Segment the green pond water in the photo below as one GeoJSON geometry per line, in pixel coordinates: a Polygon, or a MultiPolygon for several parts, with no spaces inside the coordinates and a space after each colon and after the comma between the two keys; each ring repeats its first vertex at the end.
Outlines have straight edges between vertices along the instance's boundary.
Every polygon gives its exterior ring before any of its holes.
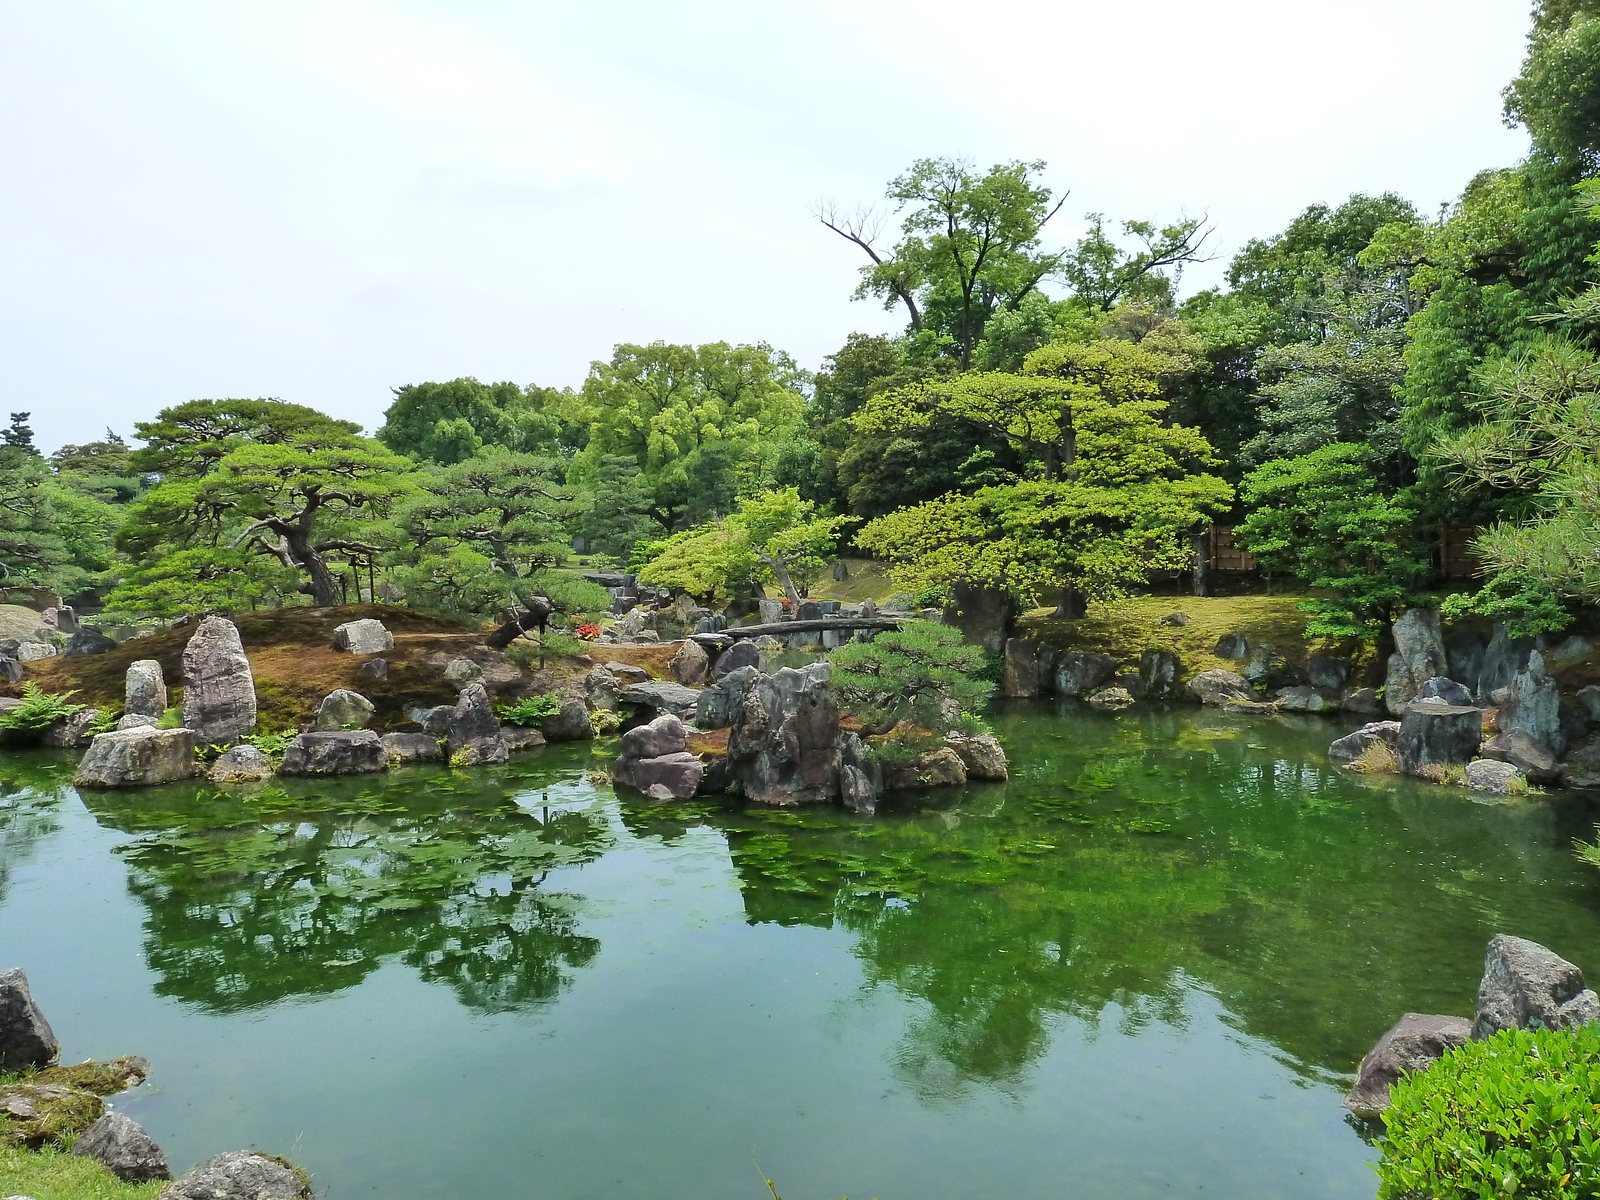
{"type": "Polygon", "coordinates": [[[155,1063],[151,1082],[115,1103],[154,1133],[179,1168],[225,1149],[256,1146],[289,1154],[312,1170],[330,1198],[761,1198],[769,1175],[787,1200],[1213,1196],[1229,1198],[1371,1198],[1375,1152],[1345,1121],[1338,1101],[1361,1054],[1404,1010],[1470,1013],[1485,942],[1501,929],[1546,942],[1593,974],[1600,966],[1600,874],[1574,861],[1571,840],[1594,834],[1596,811],[1583,797],[1491,807],[1429,785],[1350,778],[1327,764],[1325,746],[1353,722],[1237,718],[1191,709],[1102,717],[1073,706],[1021,705],[995,714],[1015,770],[1010,783],[906,796],[874,818],[829,811],[750,811],[714,802],[656,808],[588,782],[615,745],[552,748],[502,771],[417,771],[341,783],[288,782],[251,793],[196,785],[78,796],[67,755],[0,758],[0,966],[24,966],[70,1060],[139,1052],[155,1063]]]}

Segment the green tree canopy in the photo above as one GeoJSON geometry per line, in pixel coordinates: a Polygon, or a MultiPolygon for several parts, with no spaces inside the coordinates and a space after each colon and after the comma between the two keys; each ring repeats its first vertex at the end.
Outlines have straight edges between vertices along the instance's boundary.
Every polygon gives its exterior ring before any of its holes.
{"type": "Polygon", "coordinates": [[[981,647],[964,645],[958,629],[930,622],[912,620],[897,630],[878,633],[871,642],[851,642],[830,653],[831,678],[845,711],[859,719],[868,735],[884,734],[903,722],[940,733],[968,724],[994,691],[994,685],[978,676],[984,654],[981,647]]]}
{"type": "Polygon", "coordinates": [[[414,384],[394,389],[394,400],[385,412],[385,422],[376,435],[389,449],[420,461],[429,461],[447,465],[466,460],[487,446],[521,452],[553,454],[570,445],[575,435],[581,442],[581,431],[571,429],[555,414],[564,401],[562,392],[530,385],[526,389],[508,382],[485,384],[468,376],[449,381],[414,384]]]}

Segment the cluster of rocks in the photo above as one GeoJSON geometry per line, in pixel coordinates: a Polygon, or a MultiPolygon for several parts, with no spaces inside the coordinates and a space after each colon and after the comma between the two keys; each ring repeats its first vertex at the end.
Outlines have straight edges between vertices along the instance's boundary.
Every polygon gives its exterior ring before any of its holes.
{"type": "MultiPolygon", "coordinates": [[[[0,1086],[0,1140],[35,1149],[75,1134],[70,1154],[95,1160],[117,1178],[132,1184],[173,1179],[165,1152],[138,1123],[123,1114],[107,1110],[102,1097],[142,1084],[150,1069],[147,1060],[133,1057],[60,1069],[58,1040],[33,999],[23,970],[0,971],[0,1073],[30,1073],[20,1082],[0,1086]]],[[[312,1191],[306,1176],[281,1157],[250,1151],[233,1151],[214,1156],[162,1189],[157,1200],[309,1200],[312,1191]]]]}
{"type": "Polygon", "coordinates": [[[1442,637],[1437,612],[1411,609],[1395,622],[1396,653],[1389,660],[1384,702],[1393,720],[1372,722],[1329,746],[1330,759],[1357,769],[1400,772],[1441,782],[1460,782],[1475,790],[1502,795],[1525,793],[1530,783],[1580,788],[1600,787],[1600,687],[1587,686],[1565,697],[1550,667],[1587,656],[1593,648],[1586,639],[1511,639],[1498,624],[1487,641],[1469,630],[1442,637]]]}
{"type": "Polygon", "coordinates": [[[1008,770],[1003,749],[994,737],[953,734],[906,765],[884,769],[855,732],[844,728],[826,663],[764,670],[750,641],[735,642],[713,665],[707,686],[699,690],[663,682],[635,682],[618,687],[609,663],[595,668],[589,676],[590,698],[600,704],[612,699],[619,707],[649,716],[631,716],[612,779],[658,800],[685,799],[701,791],[734,791],[753,803],[774,806],[840,803],[857,812],[870,813],[885,790],[962,784],[969,780],[1005,780],[1008,770]],[[690,721],[702,731],[727,730],[727,756],[705,767],[687,748],[690,721]]]}
{"type": "Polygon", "coordinates": [[[1363,1118],[1375,1121],[1390,1104],[1390,1087],[1407,1073],[1424,1070],[1448,1051],[1509,1028],[1574,1029],[1600,1018],[1600,997],[1586,987],[1581,970],[1539,943],[1500,933],[1489,942],[1473,1018],[1442,1015],[1406,1013],[1387,1031],[1360,1063],[1356,1083],[1344,1099],[1344,1106],[1363,1118]]]}
{"type": "MultiPolygon", "coordinates": [[[[376,715],[375,703],[357,691],[337,688],[321,700],[310,728],[298,734],[283,751],[281,762],[242,740],[257,727],[255,680],[236,625],[215,615],[201,621],[184,648],[182,666],[184,686],[180,727],[160,728],[158,724],[167,707],[167,690],[158,661],[142,660],[130,665],[125,678],[125,711],[116,730],[88,737],[85,730],[99,718],[98,709],[79,710],[62,728],[55,742],[47,729],[46,744],[87,746],[74,778],[79,786],[105,788],[153,785],[188,778],[205,771],[215,783],[246,783],[273,776],[327,776],[380,772],[393,765],[446,760],[457,766],[492,764],[551,740],[574,740],[595,735],[582,700],[567,699],[558,716],[544,722],[541,729],[502,725],[496,714],[479,664],[464,656],[446,663],[444,676],[460,688],[456,703],[409,711],[415,730],[380,733],[368,727],[376,715]],[[227,747],[207,770],[196,751],[207,746],[227,747]]],[[[339,625],[332,636],[335,648],[352,654],[377,655],[393,648],[393,635],[380,621],[370,618],[339,625]]],[[[387,660],[373,656],[357,670],[360,678],[387,679],[387,660]]]]}
{"type": "Polygon", "coordinates": [[[117,641],[101,630],[80,623],[73,609],[54,596],[38,611],[13,605],[0,605],[0,681],[13,683],[20,682],[24,675],[23,663],[59,656],[76,657],[103,653],[116,648],[117,641]]]}

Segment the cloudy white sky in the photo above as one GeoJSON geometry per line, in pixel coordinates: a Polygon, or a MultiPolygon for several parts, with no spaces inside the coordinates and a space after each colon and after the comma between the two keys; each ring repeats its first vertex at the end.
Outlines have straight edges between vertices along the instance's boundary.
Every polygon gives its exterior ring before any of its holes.
{"type": "MultiPolygon", "coordinates": [[[[813,368],[853,330],[892,331],[900,317],[850,299],[858,254],[808,215],[817,198],[875,199],[890,177],[920,156],[1046,159],[1049,185],[1072,192],[1050,235],[1071,240],[1088,210],[1121,218],[1210,213],[1222,254],[1278,229],[1306,204],[1390,188],[1433,210],[1480,168],[1514,162],[1527,142],[1500,123],[1498,92],[1520,61],[1528,9],[1523,0],[1178,0],[693,2],[230,0],[0,0],[0,411],[31,409],[42,446],[89,439],[192,397],[278,396],[377,426],[395,385],[459,375],[573,386],[617,342],[771,341],[813,368]]],[[[1189,287],[1217,281],[1222,262],[1191,272],[1189,287]]]]}

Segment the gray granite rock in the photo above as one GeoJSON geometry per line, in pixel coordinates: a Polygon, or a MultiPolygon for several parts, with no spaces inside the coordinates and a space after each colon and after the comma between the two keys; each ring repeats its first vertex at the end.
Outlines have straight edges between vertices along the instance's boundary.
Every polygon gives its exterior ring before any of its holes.
{"type": "Polygon", "coordinates": [[[381,621],[373,618],[367,618],[341,624],[335,628],[333,635],[333,646],[335,650],[361,655],[380,654],[393,648],[394,642],[392,634],[381,621]]]}
{"type": "Polygon", "coordinates": [[[58,1061],[59,1045],[48,1023],[32,998],[25,972],[19,969],[0,970],[0,1073],[10,1074],[53,1065],[58,1061]]]}
{"type": "Polygon", "coordinates": [[[585,676],[585,692],[588,703],[592,708],[599,710],[616,711],[620,687],[617,677],[602,664],[595,664],[585,676]]]}
{"type": "Polygon", "coordinates": [[[1401,769],[1406,774],[1432,777],[1456,768],[1462,768],[1476,756],[1482,735],[1482,711],[1475,707],[1451,705],[1439,700],[1416,700],[1406,706],[1396,750],[1401,769]]]}
{"type": "Polygon", "coordinates": [[[1246,659],[1249,655],[1249,644],[1244,635],[1236,632],[1222,635],[1218,640],[1213,650],[1213,655],[1218,658],[1234,660],[1246,659]]]}
{"type": "Polygon", "coordinates": [[[1274,695],[1274,704],[1280,711],[1314,713],[1332,710],[1337,707],[1336,703],[1328,699],[1315,688],[1309,685],[1301,685],[1281,689],[1274,695]]]}
{"type": "Polygon", "coordinates": [[[1201,672],[1188,681],[1187,686],[1189,693],[1202,704],[1216,706],[1235,700],[1251,701],[1256,698],[1254,691],[1243,677],[1235,673],[1218,669],[1201,672]]]}
{"type": "Polygon", "coordinates": [[[1511,765],[1519,770],[1530,780],[1537,782],[1552,782],[1560,775],[1560,766],[1555,757],[1545,745],[1519,730],[1499,733],[1482,744],[1480,751],[1484,758],[1511,765]]]}
{"type": "Polygon", "coordinates": [[[751,639],[741,639],[729,647],[718,656],[712,672],[713,679],[720,680],[731,672],[746,667],[760,667],[761,654],[751,639]]]}
{"type": "Polygon", "coordinates": [[[1055,694],[1062,696],[1083,696],[1099,688],[1112,678],[1117,668],[1116,660],[1099,653],[1088,651],[1084,652],[1071,652],[1061,655],[1054,664],[1053,681],[1055,694]]]}
{"type": "Polygon", "coordinates": [[[626,758],[652,758],[683,751],[686,746],[687,731],[678,717],[669,713],[664,713],[648,723],[626,731],[621,738],[621,755],[626,758]]]}
{"type": "Polygon", "coordinates": [[[465,657],[452,658],[444,667],[444,676],[447,682],[458,688],[482,681],[484,674],[482,667],[477,663],[465,657]]]}
{"type": "Polygon", "coordinates": [[[1501,622],[1496,622],[1489,643],[1485,650],[1475,688],[1479,703],[1495,703],[1494,694],[1501,689],[1509,687],[1513,678],[1526,667],[1533,645],[1532,638],[1511,639],[1501,622]]]}
{"type": "Polygon", "coordinates": [[[563,702],[558,714],[541,722],[540,731],[550,743],[593,739],[595,735],[594,727],[583,701],[569,698],[563,702]]]}
{"type": "Polygon", "coordinates": [[[396,732],[382,735],[380,739],[388,764],[392,766],[421,762],[440,762],[446,755],[438,737],[423,733],[396,732]]]}
{"type": "Polygon", "coordinates": [[[710,659],[705,649],[693,640],[685,640],[669,662],[668,672],[676,682],[688,687],[699,688],[705,685],[710,666],[710,659]]]}
{"type": "Polygon", "coordinates": [[[379,735],[370,729],[353,731],[329,732],[314,731],[300,734],[287,747],[278,772],[283,775],[306,776],[323,776],[379,772],[387,767],[387,755],[379,735]]]}
{"type": "Polygon", "coordinates": [[[1348,683],[1352,667],[1348,657],[1320,654],[1314,654],[1309,657],[1307,667],[1307,679],[1310,685],[1326,692],[1340,692],[1348,683]]]}
{"type": "Polygon", "coordinates": [[[158,1200],[310,1200],[312,1193],[304,1179],[284,1161],[273,1156],[247,1151],[235,1151],[214,1156],[161,1191],[158,1200]]]}
{"type": "Polygon", "coordinates": [[[80,787],[110,788],[157,785],[190,778],[199,773],[195,752],[200,742],[196,732],[189,728],[157,729],[151,725],[96,734],[78,767],[73,780],[80,787]]]}
{"type": "Polygon", "coordinates": [[[548,743],[544,734],[536,728],[511,725],[502,725],[500,738],[506,746],[508,753],[514,754],[542,747],[548,743]]]}
{"type": "Polygon", "coordinates": [[[1087,703],[1096,708],[1107,711],[1115,711],[1127,708],[1135,703],[1135,698],[1127,688],[1122,686],[1111,686],[1092,693],[1087,697],[1087,703]]]}
{"type": "Polygon", "coordinates": [[[1147,649],[1141,656],[1139,674],[1144,698],[1155,700],[1171,699],[1177,696],[1180,686],[1181,663],[1176,655],[1169,651],[1158,649],[1147,649]]]}
{"type": "Polygon", "coordinates": [[[46,726],[40,733],[40,744],[46,748],[75,749],[87,747],[91,739],[90,728],[100,719],[101,709],[81,706],[77,711],[46,726]]]}
{"type": "Polygon", "coordinates": [[[482,683],[470,682],[463,687],[452,714],[447,734],[448,750],[452,757],[469,743],[498,738],[500,733],[500,725],[487,691],[482,683]]]}
{"type": "Polygon", "coordinates": [[[1565,750],[1565,743],[1561,731],[1559,690],[1555,680],[1548,672],[1542,654],[1535,650],[1529,653],[1526,667],[1512,678],[1507,699],[1500,709],[1498,724],[1501,732],[1523,732],[1544,745],[1557,757],[1565,750]]]}
{"type": "Polygon", "coordinates": [[[129,666],[125,674],[125,693],[124,712],[128,715],[142,715],[160,719],[168,706],[168,692],[159,662],[155,660],[137,660],[129,666]]]}
{"type": "Polygon", "coordinates": [[[370,722],[376,711],[375,706],[370,700],[356,692],[345,689],[337,689],[323,698],[315,715],[313,729],[322,732],[364,727],[370,722]]]}
{"type": "Polygon", "coordinates": [[[1391,716],[1402,716],[1408,704],[1416,698],[1424,682],[1431,678],[1447,675],[1448,667],[1438,610],[1430,608],[1412,608],[1406,610],[1393,622],[1392,631],[1396,651],[1390,656],[1385,684],[1385,702],[1391,716]]]}
{"type": "Polygon", "coordinates": [[[1524,794],[1527,790],[1528,780],[1523,771],[1511,763],[1484,758],[1468,763],[1465,769],[1465,783],[1470,790],[1503,796],[1524,794]]]}
{"type": "Polygon", "coordinates": [[[357,679],[366,682],[387,682],[389,675],[389,663],[386,659],[374,658],[360,665],[356,673],[357,679]]]}
{"type": "Polygon", "coordinates": [[[648,794],[657,799],[671,798],[680,800],[691,798],[698,790],[705,773],[704,765],[697,756],[686,751],[678,751],[659,756],[646,758],[618,758],[613,766],[613,778],[615,782],[648,794]],[[665,796],[653,791],[656,787],[664,790],[665,796]]]}
{"type": "Polygon", "coordinates": [[[669,681],[653,681],[625,687],[619,695],[619,703],[625,706],[640,708],[657,713],[669,713],[681,717],[693,711],[701,693],[697,690],[669,681]]]}
{"type": "Polygon", "coordinates": [[[73,1155],[92,1158],[124,1182],[139,1183],[172,1178],[170,1168],[163,1151],[142,1127],[123,1114],[108,1111],[81,1134],[69,1152],[73,1155]]]}
{"type": "Polygon", "coordinates": [[[82,657],[106,653],[117,648],[117,642],[98,630],[85,626],[80,626],[67,640],[64,650],[65,657],[82,657]]]}
{"type": "Polygon", "coordinates": [[[1600,733],[1590,737],[1571,749],[1562,764],[1559,778],[1562,786],[1575,789],[1600,789],[1600,733]]]}
{"type": "Polygon", "coordinates": [[[1440,676],[1425,680],[1417,692],[1416,699],[1436,699],[1452,705],[1469,706],[1474,704],[1473,693],[1466,687],[1450,678],[1440,676]]]}
{"type": "Polygon", "coordinates": [[[884,790],[882,766],[870,753],[855,732],[842,732],[838,740],[840,798],[845,808],[860,814],[871,814],[875,812],[877,800],[884,790]]]}
{"type": "Polygon", "coordinates": [[[1003,672],[998,695],[1010,698],[1031,698],[1039,695],[1048,670],[1049,655],[1046,648],[1028,638],[1013,637],[1006,639],[1003,650],[1003,672]]]}
{"type": "Polygon", "coordinates": [[[964,735],[949,732],[944,740],[962,761],[968,780],[987,781],[1003,781],[1008,779],[1009,769],[1007,757],[997,738],[991,735],[964,735]]]}
{"type": "Polygon", "coordinates": [[[1472,1036],[1478,1040],[1507,1028],[1571,1029],[1600,1019],[1600,998],[1586,986],[1581,970],[1539,943],[1501,933],[1491,940],[1486,953],[1485,968],[1479,989],[1472,1036]]]}
{"type": "Polygon", "coordinates": [[[269,755],[254,746],[238,744],[225,751],[211,766],[208,777],[215,783],[259,782],[272,776],[276,771],[269,755]]]}
{"type": "Polygon", "coordinates": [[[1351,733],[1334,741],[1329,747],[1328,756],[1331,761],[1341,764],[1347,764],[1357,759],[1373,745],[1381,742],[1396,752],[1402,724],[1393,720],[1370,723],[1351,733]]]}
{"type": "Polygon", "coordinates": [[[182,708],[184,726],[194,730],[203,743],[230,744],[256,727],[257,707],[252,672],[236,627],[224,618],[209,615],[201,621],[186,645],[182,658],[184,689],[182,708]]]}
{"type": "Polygon", "coordinates": [[[1344,1107],[1366,1119],[1375,1120],[1390,1105],[1390,1089],[1403,1075],[1425,1069],[1446,1053],[1465,1045],[1472,1033],[1472,1022],[1462,1017],[1405,1013],[1362,1060],[1355,1084],[1343,1101],[1344,1107]]]}
{"type": "Polygon", "coordinates": [[[728,746],[728,769],[748,800],[764,805],[789,806],[829,802],[839,797],[839,712],[833,694],[829,664],[817,663],[800,670],[785,668],[772,675],[758,675],[745,691],[732,718],[728,746]]]}

